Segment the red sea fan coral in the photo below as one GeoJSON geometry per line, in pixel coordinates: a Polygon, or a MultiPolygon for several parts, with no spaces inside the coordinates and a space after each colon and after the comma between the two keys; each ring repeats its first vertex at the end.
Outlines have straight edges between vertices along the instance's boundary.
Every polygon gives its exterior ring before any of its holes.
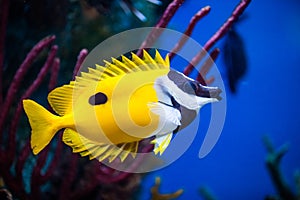
{"type": "MultiPolygon", "coordinates": [[[[38,156],[33,156],[30,150],[30,143],[28,137],[25,141],[20,139],[19,132],[23,130],[18,129],[20,119],[23,115],[21,102],[24,98],[28,98],[36,89],[40,87],[46,76],[50,76],[48,87],[50,91],[55,87],[57,79],[60,64],[60,60],[57,56],[58,46],[53,44],[55,41],[55,36],[50,36],[43,39],[34,46],[29,52],[12,79],[9,86],[3,84],[4,76],[3,71],[5,65],[10,66],[4,61],[6,30],[9,4],[9,0],[1,0],[0,48],[0,106],[1,110],[0,115],[0,177],[2,177],[6,188],[11,192],[13,196],[22,199],[81,199],[85,198],[94,199],[129,199],[133,194],[140,183],[141,174],[132,174],[115,170],[108,167],[96,161],[89,161],[85,158],[79,158],[76,154],[72,154],[68,148],[62,144],[61,139],[57,138],[38,156]],[[40,58],[41,53],[47,51],[48,55],[38,74],[30,86],[24,90],[22,83],[26,74],[30,73],[30,68],[35,61],[40,58]],[[4,95],[3,87],[8,87],[7,91],[4,95]]],[[[233,23],[242,13],[250,2],[250,0],[243,0],[236,8],[232,14],[224,24],[211,38],[204,46],[204,50],[209,51],[213,46],[228,30],[233,23]]],[[[157,23],[156,27],[161,28],[167,27],[169,22],[183,2],[183,0],[174,0],[167,8],[160,21],[157,23]]],[[[199,10],[191,20],[185,32],[188,36],[191,34],[196,23],[211,10],[208,6],[199,10]]],[[[208,84],[213,82],[213,77],[207,78],[205,77],[212,64],[207,61],[202,67],[197,79],[203,84],[208,84]]],[[[201,50],[184,70],[185,75],[190,74],[193,69],[204,57],[204,53],[201,50]]],[[[161,33],[154,28],[152,32],[141,46],[142,49],[155,41],[161,33]]],[[[74,77],[87,54],[87,50],[83,49],[79,54],[77,59],[77,63],[74,69],[74,77]]],[[[151,151],[152,146],[147,140],[142,142],[141,147],[141,151],[146,152],[151,151]]],[[[174,48],[175,53],[184,45],[185,41],[181,39],[174,48]]],[[[214,48],[210,53],[213,60],[217,57],[219,50],[214,48]]],[[[143,158],[139,158],[129,166],[133,168],[137,166],[143,158]]],[[[61,137],[60,133],[55,137],[61,137]]],[[[170,55],[171,59],[174,54],[170,55]]]]}

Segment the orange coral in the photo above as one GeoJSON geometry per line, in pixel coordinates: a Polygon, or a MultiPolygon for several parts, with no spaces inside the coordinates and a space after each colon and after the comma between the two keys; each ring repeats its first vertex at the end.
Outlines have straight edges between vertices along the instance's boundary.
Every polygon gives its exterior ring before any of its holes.
{"type": "Polygon", "coordinates": [[[160,177],[156,177],[155,184],[151,189],[151,200],[168,200],[177,198],[183,193],[183,189],[180,189],[173,193],[166,194],[162,194],[159,192],[159,188],[161,183],[161,181],[160,177]]]}

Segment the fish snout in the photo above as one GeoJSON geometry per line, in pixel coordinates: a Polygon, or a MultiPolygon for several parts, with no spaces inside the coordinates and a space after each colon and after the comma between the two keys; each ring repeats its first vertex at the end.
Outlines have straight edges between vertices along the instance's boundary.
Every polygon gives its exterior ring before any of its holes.
{"type": "Polygon", "coordinates": [[[221,97],[220,96],[220,95],[222,91],[220,88],[216,87],[212,87],[204,86],[199,83],[196,91],[195,92],[196,96],[210,98],[214,98],[218,100],[219,101],[223,98],[221,97]]]}

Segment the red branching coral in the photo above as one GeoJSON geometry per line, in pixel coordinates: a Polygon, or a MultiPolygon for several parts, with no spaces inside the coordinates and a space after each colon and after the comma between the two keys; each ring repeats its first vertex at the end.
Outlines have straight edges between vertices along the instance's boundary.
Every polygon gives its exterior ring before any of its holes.
{"type": "MultiPolygon", "coordinates": [[[[187,36],[191,36],[192,33],[195,27],[195,26],[198,22],[199,21],[210,12],[210,8],[208,5],[197,12],[191,19],[189,23],[189,25],[187,29],[185,30],[184,34],[187,36]]],[[[169,54],[170,59],[172,59],[179,50],[183,47],[186,42],[188,38],[189,37],[182,37],[179,41],[171,51],[169,54]]]]}
{"type": "MultiPolygon", "coordinates": [[[[183,72],[185,75],[189,75],[193,70],[195,66],[203,60],[206,54],[216,43],[218,41],[227,33],[234,23],[244,11],[252,0],[242,0],[237,6],[232,13],[232,14],[219,29],[205,44],[203,48],[190,62],[184,69],[183,72]]],[[[161,34],[161,29],[156,28],[165,28],[171,19],[175,14],[177,10],[183,2],[182,0],[174,0],[167,8],[162,18],[157,24],[153,30],[142,44],[139,51],[138,51],[137,55],[141,55],[142,49],[154,43],[161,34]]],[[[200,20],[209,13],[211,7],[207,6],[198,11],[191,19],[185,32],[187,36],[191,35],[196,24],[200,20]]],[[[211,66],[207,61],[206,64],[202,66],[201,70],[202,72],[198,73],[197,79],[200,83],[204,85],[209,84],[213,82],[214,78],[205,79],[205,76],[210,69],[211,66]]],[[[170,58],[172,59],[175,53],[179,51],[184,45],[188,38],[183,37],[175,46],[170,54],[170,58]]],[[[219,53],[219,49],[215,49],[210,53],[210,57],[214,60],[216,59],[219,53]]]]}
{"type": "MultiPolygon", "coordinates": [[[[33,156],[31,152],[29,139],[24,143],[19,141],[17,132],[20,119],[22,115],[22,100],[31,96],[35,90],[40,87],[46,76],[50,76],[48,87],[51,90],[56,87],[57,78],[60,66],[60,60],[57,56],[58,46],[53,44],[55,41],[55,36],[50,36],[43,39],[34,46],[29,52],[15,74],[8,87],[6,94],[3,91],[3,77],[6,29],[9,4],[9,0],[1,0],[0,35],[0,146],[0,177],[2,177],[6,186],[14,197],[22,199],[81,199],[85,198],[94,199],[98,198],[105,199],[129,199],[132,195],[140,183],[140,179],[141,175],[118,171],[96,161],[90,161],[75,154],[71,153],[69,148],[62,144],[61,139],[62,135],[60,132],[49,146],[37,156],[33,156]],[[36,77],[30,86],[23,92],[22,81],[29,72],[31,67],[36,60],[40,59],[40,55],[46,51],[48,52],[48,56],[36,77]],[[29,176],[26,180],[25,176],[29,176]]],[[[228,30],[232,24],[242,13],[251,0],[243,0],[237,7],[229,18],[204,46],[204,50],[209,51],[213,46],[228,30]]],[[[166,28],[169,22],[183,2],[183,0],[174,0],[167,8],[160,21],[157,23],[156,28],[166,28]]],[[[185,32],[188,36],[191,34],[197,22],[201,19],[209,12],[210,8],[208,6],[199,10],[191,20],[185,32]]],[[[213,78],[204,79],[212,64],[208,59],[203,65],[197,79],[204,84],[213,82],[213,78]]],[[[183,70],[186,75],[190,74],[196,64],[203,59],[203,52],[199,52],[191,62],[192,63],[183,70]]],[[[73,77],[76,75],[83,61],[89,52],[84,48],[78,55],[77,62],[74,68],[73,77]]],[[[155,41],[161,33],[154,29],[141,46],[142,49],[155,41]]],[[[149,144],[149,140],[141,141],[140,152],[148,152],[152,150],[153,146],[149,144]]],[[[142,156],[138,156],[129,167],[128,171],[133,171],[144,159],[142,156]]],[[[181,40],[174,46],[174,53],[176,53],[184,45],[185,41],[181,40]]],[[[214,48],[210,54],[213,60],[217,57],[219,50],[214,48]]],[[[170,54],[172,59],[174,54],[170,54]]]]}
{"type": "Polygon", "coordinates": [[[191,73],[194,67],[195,66],[202,60],[205,55],[205,53],[209,51],[214,45],[217,41],[221,39],[229,30],[230,28],[233,24],[239,17],[244,11],[247,7],[251,1],[252,0],[244,0],[240,2],[240,3],[235,9],[232,14],[227,20],[219,29],[205,44],[203,48],[204,51],[200,51],[191,61],[189,65],[185,68],[184,73],[185,74],[187,75],[191,73]]]}
{"type": "Polygon", "coordinates": [[[40,85],[45,76],[54,62],[58,46],[52,46],[47,59],[44,65],[41,69],[37,77],[30,87],[26,91],[22,96],[17,103],[17,107],[14,112],[13,118],[9,126],[6,124],[8,120],[9,112],[11,111],[11,107],[15,99],[17,99],[17,93],[21,86],[21,83],[24,78],[25,74],[29,71],[30,67],[42,51],[48,47],[53,42],[55,38],[53,35],[42,40],[34,46],[20,66],[13,79],[10,85],[7,93],[5,97],[5,101],[1,104],[0,127],[0,140],[1,144],[6,143],[6,147],[3,145],[1,145],[0,158],[1,166],[0,164],[1,175],[8,187],[15,194],[20,197],[28,197],[26,193],[22,176],[22,171],[25,163],[30,153],[29,141],[21,150],[21,154],[17,156],[16,151],[17,143],[16,138],[17,126],[22,113],[22,105],[21,100],[30,96],[40,85]],[[15,163],[15,175],[9,172],[13,166],[13,163],[15,163]],[[2,140],[7,139],[4,141],[2,140]]]}

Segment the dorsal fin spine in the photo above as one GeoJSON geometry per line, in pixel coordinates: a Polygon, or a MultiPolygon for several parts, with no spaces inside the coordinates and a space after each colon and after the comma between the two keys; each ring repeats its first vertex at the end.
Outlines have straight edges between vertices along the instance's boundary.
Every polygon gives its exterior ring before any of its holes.
{"type": "Polygon", "coordinates": [[[108,77],[110,77],[116,76],[117,74],[106,67],[96,64],[96,69],[100,71],[101,73],[101,77],[104,76],[102,77],[107,77],[107,76],[104,75],[108,75],[108,77]]]}
{"type": "Polygon", "coordinates": [[[120,74],[118,72],[113,70],[112,68],[108,67],[104,67],[105,69],[106,70],[102,73],[104,73],[111,76],[112,77],[117,76],[120,74]]]}
{"type": "Polygon", "coordinates": [[[145,62],[150,65],[148,66],[152,69],[157,69],[159,68],[157,64],[154,59],[150,56],[146,50],[143,50],[143,58],[144,62],[145,62]]]}
{"type": "Polygon", "coordinates": [[[144,71],[146,70],[150,70],[152,68],[148,68],[150,67],[138,56],[132,52],[131,54],[132,56],[132,61],[137,64],[140,69],[144,71]]]}
{"type": "Polygon", "coordinates": [[[99,81],[100,77],[95,75],[95,74],[83,72],[81,72],[81,76],[85,78],[97,81],[99,81]]]}
{"type": "Polygon", "coordinates": [[[125,73],[129,72],[133,72],[133,70],[129,67],[125,65],[125,64],[118,60],[114,58],[112,58],[112,62],[118,67],[122,69],[125,73]]]}
{"type": "Polygon", "coordinates": [[[154,60],[158,63],[160,69],[161,68],[165,68],[167,66],[164,60],[161,56],[159,52],[158,51],[157,49],[156,51],[154,60]]]}
{"type": "Polygon", "coordinates": [[[108,70],[112,71],[116,74],[118,75],[125,74],[125,72],[119,68],[118,69],[118,65],[117,67],[116,65],[105,60],[103,61],[105,62],[107,69],[110,69],[108,70]]]}
{"type": "Polygon", "coordinates": [[[88,67],[90,68],[88,68],[89,73],[93,74],[98,77],[100,77],[101,73],[101,72],[93,68],[88,67]]]}
{"type": "Polygon", "coordinates": [[[165,64],[167,67],[171,67],[170,66],[169,54],[167,54],[165,58],[165,64]]]}
{"type": "Polygon", "coordinates": [[[95,68],[88,67],[88,72],[81,72],[80,76],[76,76],[75,82],[70,82],[70,85],[74,86],[76,81],[77,86],[85,87],[90,85],[90,81],[100,81],[109,78],[118,76],[123,75],[127,73],[131,73],[141,71],[147,71],[152,70],[170,68],[170,63],[168,55],[163,59],[159,52],[156,50],[154,58],[147,51],[143,50],[143,58],[141,58],[135,54],[131,52],[132,58],[130,59],[122,55],[121,57],[121,61],[115,58],[111,58],[112,62],[104,60],[105,66],[102,66],[98,64],[95,64],[95,68]]]}
{"type": "Polygon", "coordinates": [[[132,61],[126,57],[124,56],[122,56],[122,59],[123,63],[127,64],[133,71],[141,71],[139,67],[132,61]]]}

